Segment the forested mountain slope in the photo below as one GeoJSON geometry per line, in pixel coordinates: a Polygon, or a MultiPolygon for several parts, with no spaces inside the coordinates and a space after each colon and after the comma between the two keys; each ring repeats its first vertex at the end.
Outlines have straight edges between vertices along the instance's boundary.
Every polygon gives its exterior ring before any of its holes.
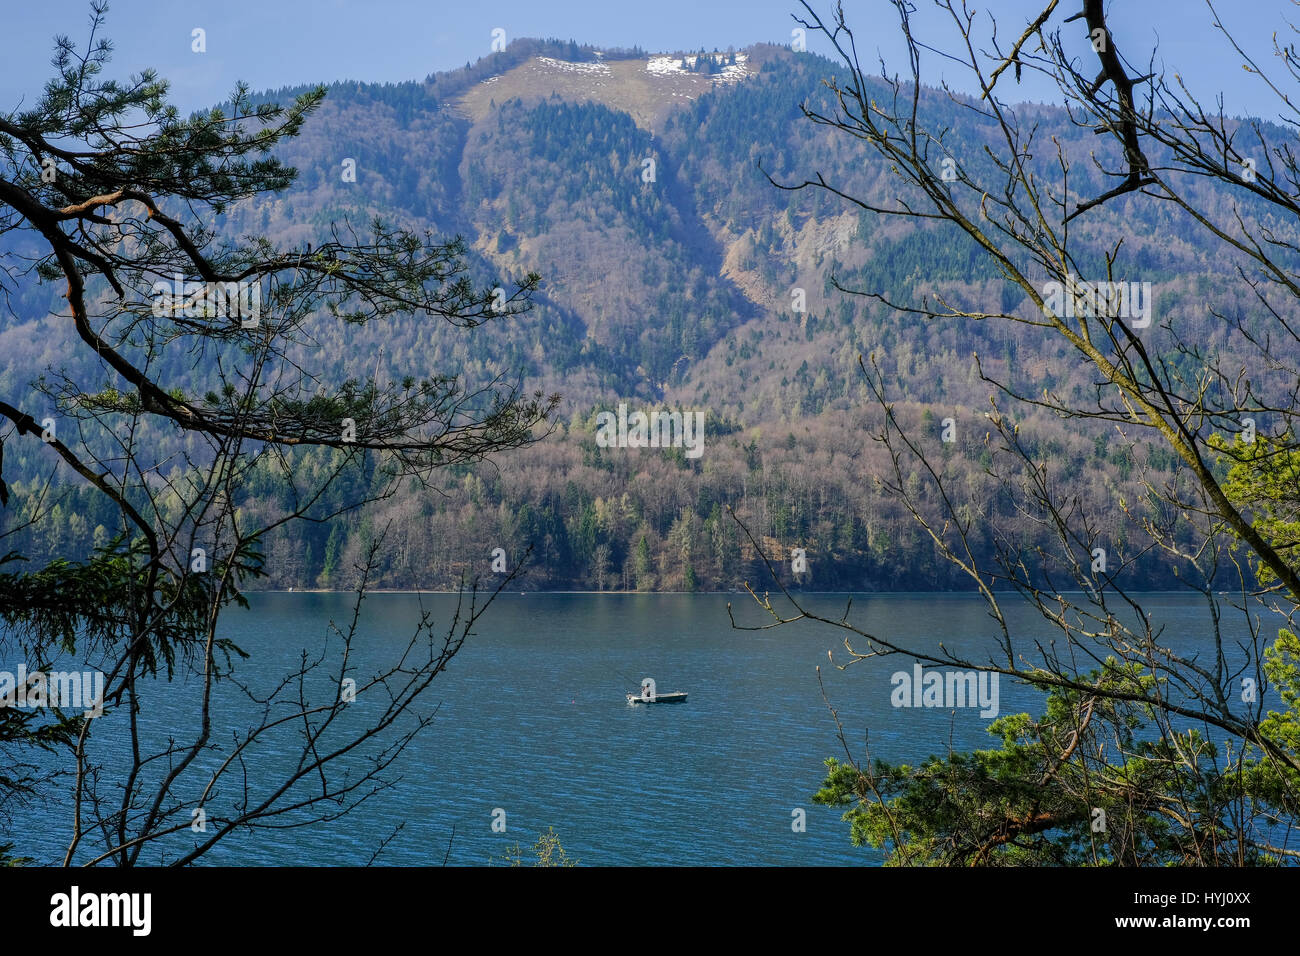
{"type": "MultiPolygon", "coordinates": [[[[321,324],[312,362],[339,380],[379,369],[389,376],[456,373],[475,383],[503,373],[565,400],[561,426],[546,442],[493,463],[447,469],[441,494],[411,489],[360,513],[266,541],[268,587],[342,587],[372,535],[390,528],[380,587],[449,587],[462,572],[486,572],[493,547],[515,556],[534,546],[528,587],[722,589],[763,580],[763,565],[726,510],[731,505],[773,558],[804,547],[810,563],[801,587],[859,589],[965,586],[933,554],[911,516],[877,491],[871,479],[887,462],[869,435],[881,420],[858,368],[859,355],[875,355],[901,418],[932,443],[975,507],[997,511],[1031,545],[1042,530],[1016,518],[1014,495],[989,473],[982,421],[990,392],[973,361],[1026,394],[1088,392],[1095,383],[1055,338],[1004,321],[926,320],[832,290],[831,279],[902,302],[932,295],[990,310],[1025,308],[964,237],[871,216],[822,191],[777,189],[821,174],[853,194],[886,205],[900,187],[872,153],[805,120],[799,102],[826,103],[821,81],[835,66],[818,57],[765,46],[729,52],[651,55],[529,39],[458,71],[396,86],[340,81],[282,156],[300,170],[295,186],[273,201],[242,204],[210,224],[221,234],[262,233],[295,246],[322,242],[331,221],[364,230],[372,217],[464,237],[476,276],[540,272],[545,284],[533,311],[464,332],[400,317],[364,327],[321,324]],[[676,449],[608,449],[596,445],[596,413],[621,403],[645,410],[660,405],[706,413],[705,451],[697,460],[676,449]],[[940,421],[955,419],[957,441],[940,445],[940,421]]],[[[1251,303],[1224,300],[1222,279],[1233,264],[1208,254],[1176,212],[1126,198],[1078,223],[1074,240],[1099,264],[1104,251],[1091,238],[1122,222],[1127,278],[1153,284],[1156,322],[1143,335],[1164,359],[1194,375],[1198,358],[1171,349],[1167,323],[1209,355],[1225,346],[1222,313],[1249,321],[1251,303]]],[[[115,523],[102,498],[69,485],[56,500],[37,501],[36,490],[56,463],[40,449],[16,443],[4,451],[17,507],[3,513],[14,524],[37,507],[57,508],[48,532],[16,532],[13,546],[29,557],[76,556],[109,539],[115,523]]],[[[1062,474],[1093,476],[1080,490],[1092,508],[1114,515],[1113,542],[1123,566],[1125,519],[1119,501],[1137,501],[1139,480],[1118,434],[1041,416],[1023,422],[1025,442],[1048,453],[1062,474]]],[[[56,286],[16,289],[0,334],[0,391],[26,395],[36,375],[72,361],[56,286]]],[[[1018,114],[1041,148],[1027,160],[1044,176],[1059,175],[1053,136],[1072,159],[1071,188],[1084,195],[1105,182],[1088,155],[1111,148],[1056,108],[1027,105],[1018,114]]],[[[983,147],[999,143],[997,128],[938,91],[924,92],[923,117],[964,165],[987,170],[983,147]]],[[[1133,584],[1170,584],[1166,565],[1148,554],[1120,573],[1133,584]]],[[[253,481],[243,507],[262,515],[283,508],[272,483],[253,481]]],[[[161,368],[162,382],[201,392],[203,368],[161,368]]],[[[1172,456],[1141,452],[1150,479],[1159,482],[1175,467],[1172,456]]],[[[340,502],[371,475],[357,474],[330,491],[340,502]]],[[[325,462],[305,453],[299,466],[307,472],[325,462]]],[[[300,89],[260,94],[284,102],[300,89]]],[[[1272,223],[1279,235],[1295,237],[1292,224],[1272,223]]],[[[926,497],[920,474],[907,478],[926,497]]],[[[161,448],[179,437],[158,433],[161,448]]]]}

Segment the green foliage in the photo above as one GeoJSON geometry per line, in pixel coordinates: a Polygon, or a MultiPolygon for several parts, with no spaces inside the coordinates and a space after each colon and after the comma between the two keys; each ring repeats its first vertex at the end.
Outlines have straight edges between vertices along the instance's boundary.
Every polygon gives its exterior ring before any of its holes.
{"type": "MultiPolygon", "coordinates": [[[[138,646],[138,662],[143,675],[156,674],[160,661],[171,678],[179,655],[194,652],[194,642],[202,636],[214,604],[221,607],[231,604],[248,607],[238,585],[262,574],[262,556],[249,546],[214,560],[211,575],[157,576],[146,560],[148,551],[142,538],[125,545],[120,538],[98,549],[83,563],[60,558],[35,571],[0,573],[0,622],[21,634],[36,655],[89,653],[114,641],[123,621],[141,613],[154,600],[165,612],[155,617],[149,640],[138,646]],[[214,582],[224,579],[229,571],[229,585],[218,594],[214,582]]],[[[219,638],[214,642],[220,653],[246,656],[232,641],[219,638]]],[[[0,559],[0,567],[23,560],[12,552],[0,559]]]]}
{"type": "MultiPolygon", "coordinates": [[[[248,771],[260,732],[284,725],[287,677],[261,703],[266,723],[235,742],[237,758],[213,771],[201,757],[214,748],[212,683],[228,678],[243,650],[219,633],[218,618],[265,569],[266,532],[329,518],[388,495],[396,481],[535,442],[558,398],[520,391],[498,364],[482,363],[470,374],[416,374],[423,361],[386,376],[341,342],[394,320],[463,331],[526,311],[541,280],[533,271],[511,281],[483,267],[460,238],[445,238],[427,225],[390,225],[364,198],[335,196],[315,204],[282,195],[321,184],[298,182],[296,166],[282,153],[324,101],[324,87],[306,88],[287,107],[251,97],[242,84],[224,104],[183,117],[167,101],[168,85],[148,69],[124,82],[102,79],[113,45],[97,36],[108,8],[104,0],[92,0],[90,42],[57,39],[54,76],[32,108],[0,115],[0,268],[19,281],[20,322],[59,313],[54,336],[35,335],[39,353],[5,357],[0,407],[10,441],[0,488],[0,634],[5,650],[38,665],[64,655],[98,667],[105,678],[105,709],[132,746],[106,763],[87,763],[88,724],[47,707],[39,716],[0,708],[0,813],[8,800],[46,796],[60,773],[74,780],[78,828],[68,851],[129,866],[166,830],[184,775],[202,767],[210,788],[229,766],[248,771]],[[155,752],[140,726],[151,724],[159,684],[180,677],[178,693],[198,691],[194,739],[155,752]],[[256,321],[198,304],[205,284],[257,305],[256,321]],[[308,239],[260,232],[295,205],[294,227],[315,227],[308,239]],[[49,770],[23,753],[54,749],[74,770],[49,770]],[[31,289],[56,282],[63,304],[31,289]],[[184,285],[160,297],[159,276],[184,285]],[[316,362],[327,343],[335,348],[330,362],[316,362]]],[[[333,720],[299,698],[307,747],[300,765],[321,788],[292,809],[329,801],[328,820],[346,813],[357,779],[331,793],[329,766],[395,725],[423,687],[457,650],[454,642],[422,664],[402,661],[412,692],[394,696],[391,716],[336,749],[316,745],[333,720]]],[[[288,797],[296,778],[290,773],[265,804],[244,796],[228,826],[195,845],[185,862],[288,797]]],[[[305,543],[309,561],[320,553],[329,579],[347,558],[337,537],[305,543]]],[[[385,739],[361,780],[375,779],[414,735],[385,739]]],[[[365,516],[351,541],[364,547],[379,537],[365,516]]],[[[322,664],[304,655],[298,680],[322,664]]],[[[419,181],[408,167],[400,183],[414,190],[419,181]]]]}
{"type": "MultiPolygon", "coordinates": [[[[1259,434],[1249,444],[1236,436],[1213,435],[1209,445],[1220,452],[1219,467],[1227,466],[1226,476],[1220,487],[1233,504],[1251,515],[1251,527],[1280,554],[1292,561],[1300,547],[1300,448],[1289,433],[1274,438],[1259,434]]],[[[1260,583],[1266,586],[1277,581],[1277,575],[1251,551],[1250,560],[1260,583]]]]}
{"type": "MultiPolygon", "coordinates": [[[[539,835],[531,850],[535,859],[530,865],[537,867],[576,867],[580,861],[576,859],[570,859],[553,827],[548,827],[547,831],[539,835]]],[[[502,862],[513,867],[524,866],[525,852],[517,842],[503,857],[502,862]]]]}
{"type": "Polygon", "coordinates": [[[1288,755],[1292,764],[1263,754],[1254,746],[1224,753],[1197,728],[1161,728],[1153,705],[1101,697],[1106,690],[1129,689],[1133,678],[1150,694],[1153,679],[1136,669],[1118,670],[1115,661],[1085,676],[1093,691],[1051,689],[1039,719],[1026,714],[1005,715],[990,723],[989,733],[1001,741],[1000,748],[930,757],[917,767],[878,760],[868,769],[831,758],[816,803],[844,807],[853,844],[886,850],[886,865],[926,866],[1123,865],[1275,865],[1282,859],[1272,844],[1273,829],[1300,814],[1300,710],[1299,642],[1284,630],[1266,656],[1266,675],[1278,688],[1287,708],[1261,723],[1260,731],[1288,755]]]}

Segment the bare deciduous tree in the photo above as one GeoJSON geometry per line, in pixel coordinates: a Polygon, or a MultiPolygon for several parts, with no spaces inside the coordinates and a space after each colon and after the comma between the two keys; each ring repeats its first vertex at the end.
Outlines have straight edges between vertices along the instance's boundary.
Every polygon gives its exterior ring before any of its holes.
{"type": "MultiPolygon", "coordinates": [[[[903,317],[1020,323],[1061,339],[1097,378],[1090,393],[1028,390],[976,368],[994,392],[986,417],[989,484],[960,488],[923,436],[897,417],[875,362],[859,364],[883,417],[874,438],[889,454],[878,488],[907,508],[942,558],[961,569],[989,608],[996,650],[985,659],[868,632],[844,615],[827,617],[785,591],[793,612],[754,595],[775,627],[804,618],[844,631],[848,665],[894,655],[952,668],[998,673],[1049,693],[1042,718],[1004,717],[993,726],[1003,750],[936,758],[914,769],[855,759],[840,728],[848,763],[834,762],[819,800],[848,806],[855,839],[890,848],[892,862],[963,864],[1037,862],[1238,865],[1294,859],[1300,776],[1295,710],[1297,642],[1291,629],[1300,594],[1297,399],[1296,259],[1298,186],[1294,153],[1278,128],[1205,110],[1179,80],[1132,66],[1109,25],[1102,0],[1084,0],[1082,13],[1060,19],[1054,0],[1006,47],[995,24],[956,0],[934,0],[941,19],[952,25],[957,48],[941,50],[914,35],[911,4],[892,2],[908,53],[909,76],[868,76],[841,5],[824,17],[807,2],[798,23],[827,37],[846,75],[827,80],[833,109],[804,108],[808,120],[853,138],[893,172],[899,191],[893,203],[861,198],[818,175],[780,188],[824,190],[873,215],[904,219],[943,242],[970,242],[1021,296],[1021,308],[961,302],[937,293],[899,302],[868,289],[835,288],[883,302],[903,317]],[[1149,328],[1151,302],[1128,252],[1121,200],[1147,204],[1211,246],[1242,287],[1236,314],[1214,311],[1227,341],[1210,352],[1171,314],[1149,328]],[[1088,478],[1061,472],[1014,417],[1028,410],[1111,430],[1139,470],[1149,448],[1168,448],[1183,467],[1161,485],[1147,479],[1142,501],[1116,501],[1110,515],[1088,511],[1073,484],[1088,478]],[[1209,610],[1204,645],[1193,652],[1117,580],[1126,564],[1164,554],[1209,610]],[[1072,121],[1114,147],[1079,156],[1004,99],[1011,71],[1050,78],[1060,90],[1072,121]],[[1013,494],[1021,514],[1052,532],[1056,547],[1031,549],[985,521],[988,494],[1013,494]],[[965,73],[977,97],[923,86],[922,60],[932,54],[965,73]],[[1048,641],[1012,624],[1007,602],[1024,599],[1060,638],[1048,641]],[[960,149],[952,127],[930,119],[941,105],[963,117],[960,149]],[[976,559],[978,536],[993,536],[997,556],[991,567],[976,559]],[[930,494],[923,498],[906,478],[917,465],[930,494]],[[1264,687],[1281,692],[1282,714],[1264,705],[1264,687]],[[1236,600],[1219,593],[1224,581],[1236,582],[1236,600]],[[1117,518],[1127,547],[1112,540],[1117,518]]],[[[1294,105],[1254,63],[1249,64],[1286,107],[1283,123],[1294,123],[1294,105]]],[[[1286,69],[1296,76],[1292,48],[1277,46],[1286,69]]]]}

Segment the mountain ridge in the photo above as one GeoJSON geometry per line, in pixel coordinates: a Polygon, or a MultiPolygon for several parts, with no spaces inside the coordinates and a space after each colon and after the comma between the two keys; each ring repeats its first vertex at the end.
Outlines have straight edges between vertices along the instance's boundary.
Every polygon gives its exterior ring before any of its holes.
{"type": "MultiPolygon", "coordinates": [[[[865,214],[821,191],[780,191],[767,178],[794,185],[817,172],[868,200],[898,196],[898,184],[872,154],[802,117],[799,102],[826,103],[821,78],[835,69],[828,59],[763,44],[735,52],[741,68],[724,80],[680,69],[649,69],[661,56],[526,39],[464,68],[399,85],[335,82],[320,109],[281,154],[301,172],[288,192],[231,209],[217,226],[223,235],[264,232],[289,245],[313,241],[329,222],[381,214],[409,227],[465,235],[475,277],[537,270],[545,280],[533,311],[462,334],[404,317],[361,329],[320,326],[310,359],[327,378],[453,370],[474,384],[504,373],[565,398],[558,434],[491,467],[449,469],[439,496],[412,491],[357,515],[268,541],[268,586],[349,587],[351,568],[372,529],[391,519],[402,540],[374,582],[381,587],[448,587],[500,545],[514,557],[535,546],[528,588],[624,587],[728,590],[767,574],[757,553],[725,513],[732,505],[772,558],[805,548],[812,570],[789,584],[846,589],[956,587],[962,582],[937,561],[906,515],[870,482],[887,462],[868,437],[880,425],[857,361],[875,355],[903,421],[920,431],[980,507],[1016,528],[1013,504],[989,477],[983,423],[989,391],[973,362],[1031,395],[1045,387],[1085,395],[1094,385],[1059,342],[1007,323],[915,320],[871,299],[838,294],[831,279],[903,302],[927,295],[1014,313],[1027,307],[960,235],[865,214]],[[597,449],[594,415],[621,402],[706,410],[706,452],[697,462],[668,450],[597,449]],[[951,416],[960,426],[956,444],[940,445],[938,422],[951,416]],[[355,184],[338,175],[344,159],[355,161],[355,184]],[[608,61],[609,73],[565,67],[608,61]]],[[[1221,262],[1171,212],[1125,200],[1077,225],[1080,249],[1099,262],[1106,229],[1126,224],[1125,264],[1156,283],[1159,316],[1211,352],[1227,341],[1207,309],[1244,310],[1224,297],[1221,262]]],[[[1097,473],[1087,503],[1114,516],[1140,493],[1140,473],[1125,470],[1117,436],[1029,413],[1024,434],[1074,474],[1097,473]]],[[[16,393],[37,369],[60,365],[70,330],[59,320],[56,288],[18,299],[18,320],[0,332],[0,384],[16,393]]],[[[78,554],[112,521],[81,494],[67,489],[68,514],[58,542],[19,536],[26,554],[78,554]]],[[[1084,192],[1102,183],[1085,158],[1108,147],[1050,107],[1024,106],[1025,122],[1046,123],[1081,165],[1073,187],[1084,192]]],[[[36,480],[50,465],[40,450],[17,446],[5,459],[17,472],[16,497],[32,505],[36,480]]],[[[948,146],[978,173],[992,130],[967,121],[948,146]]],[[[954,130],[961,106],[928,89],[921,101],[927,124],[954,130]]],[[[1151,559],[1116,573],[1147,584],[1169,584],[1168,566],[1151,559]]],[[[253,482],[246,507],[267,515],[282,507],[272,491],[253,482]]],[[[160,368],[165,380],[202,391],[193,369],[160,368]]],[[[1177,463],[1153,454],[1146,459],[1153,480],[1169,478],[1177,463]]],[[[253,101],[290,98],[293,89],[258,93],[253,101]]],[[[1171,339],[1155,327],[1152,347],[1167,348],[1171,339]]],[[[162,455],[176,436],[157,435],[162,455]]],[[[1032,159],[1050,173],[1052,156],[1032,159]]],[[[1109,532],[1123,542],[1118,516],[1109,532]]]]}

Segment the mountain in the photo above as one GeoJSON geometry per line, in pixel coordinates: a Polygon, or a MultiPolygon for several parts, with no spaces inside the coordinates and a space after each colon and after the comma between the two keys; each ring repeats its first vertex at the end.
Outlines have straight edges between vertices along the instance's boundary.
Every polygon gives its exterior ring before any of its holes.
{"type": "MultiPolygon", "coordinates": [[[[988,556],[995,520],[1028,547],[1044,543],[1044,531],[1019,516],[1011,489],[991,473],[984,418],[990,392],[974,363],[1026,393],[1090,394],[1093,378],[1055,337],[1007,322],[926,321],[832,289],[832,279],[903,302],[929,295],[1000,310],[1026,308],[969,242],[951,231],[870,215],[823,191],[777,189],[821,174],[851,194],[884,203],[900,194],[897,181],[872,150],[806,120],[799,103],[830,107],[822,81],[836,64],[778,47],[651,54],[525,39],[465,68],[404,84],[331,83],[325,103],[281,154],[300,174],[286,194],[232,208],[215,225],[227,236],[260,231],[288,244],[316,241],[330,222],[366,223],[375,212],[404,225],[465,236],[476,275],[540,271],[546,283],[531,313],[464,333],[407,317],[361,328],[321,324],[309,360],[335,380],[368,373],[455,372],[476,383],[503,372],[565,398],[559,430],[543,443],[490,464],[446,469],[439,494],[411,489],[358,514],[267,540],[267,587],[346,587],[361,549],[380,528],[390,527],[380,587],[450,587],[465,573],[487,573],[492,548],[516,557],[533,546],[526,588],[726,589],[767,580],[761,554],[726,512],[730,505],[789,583],[815,589],[947,588],[966,585],[935,553],[913,518],[872,482],[890,463],[871,435],[881,420],[858,365],[860,355],[875,356],[899,415],[944,460],[976,521],[973,546],[988,556]],[[704,452],[600,447],[597,415],[619,405],[704,412],[704,452]],[[803,548],[809,571],[794,579],[789,558],[803,548]],[[956,441],[941,443],[942,421],[954,419],[956,441]],[[355,162],[355,183],[339,175],[345,159],[355,162]]],[[[1209,353],[1227,348],[1226,330],[1210,309],[1249,316],[1249,306],[1228,297],[1222,253],[1202,244],[1177,211],[1129,197],[1081,221],[1073,234],[1082,257],[1102,264],[1103,241],[1120,228],[1130,277],[1153,283],[1157,318],[1209,353]]],[[[1089,476],[1074,492],[1098,515],[1129,584],[1169,584],[1169,566],[1158,556],[1129,559],[1123,501],[1140,500],[1142,475],[1117,433],[1032,413],[1021,422],[1026,444],[1049,456],[1060,475],[1089,476]]],[[[23,287],[0,334],[0,392],[28,395],[34,369],[76,366],[55,287],[23,287]]],[[[95,496],[69,485],[48,530],[15,533],[24,554],[77,556],[104,539],[113,517],[95,496]]],[[[1113,147],[1053,107],[1025,104],[1016,113],[1042,145],[1054,137],[1073,161],[1071,189],[1083,195],[1105,189],[1103,173],[1087,159],[1113,147]]],[[[998,148],[998,128],[940,90],[924,90],[922,118],[973,171],[992,172],[983,147],[998,148]]],[[[36,505],[36,482],[54,466],[42,449],[16,446],[5,458],[18,508],[5,513],[11,524],[36,505]]],[[[254,515],[282,508],[273,484],[252,482],[244,507],[254,515]]],[[[1194,373],[1195,359],[1175,350],[1168,330],[1151,328],[1151,348],[1194,373]]],[[[1178,463],[1153,448],[1140,453],[1149,481],[1166,480],[1178,463]]],[[[201,372],[178,364],[159,368],[162,381],[202,391],[201,372]]],[[[918,467],[901,479],[923,508],[936,502],[918,467]]],[[[1044,176],[1059,176],[1055,154],[1045,146],[1026,159],[1044,176]]],[[[259,93],[258,100],[287,101],[304,87],[259,93]]],[[[1207,185],[1193,187],[1203,202],[1226,202],[1207,185]]],[[[160,450],[179,439],[158,433],[160,450]]]]}

